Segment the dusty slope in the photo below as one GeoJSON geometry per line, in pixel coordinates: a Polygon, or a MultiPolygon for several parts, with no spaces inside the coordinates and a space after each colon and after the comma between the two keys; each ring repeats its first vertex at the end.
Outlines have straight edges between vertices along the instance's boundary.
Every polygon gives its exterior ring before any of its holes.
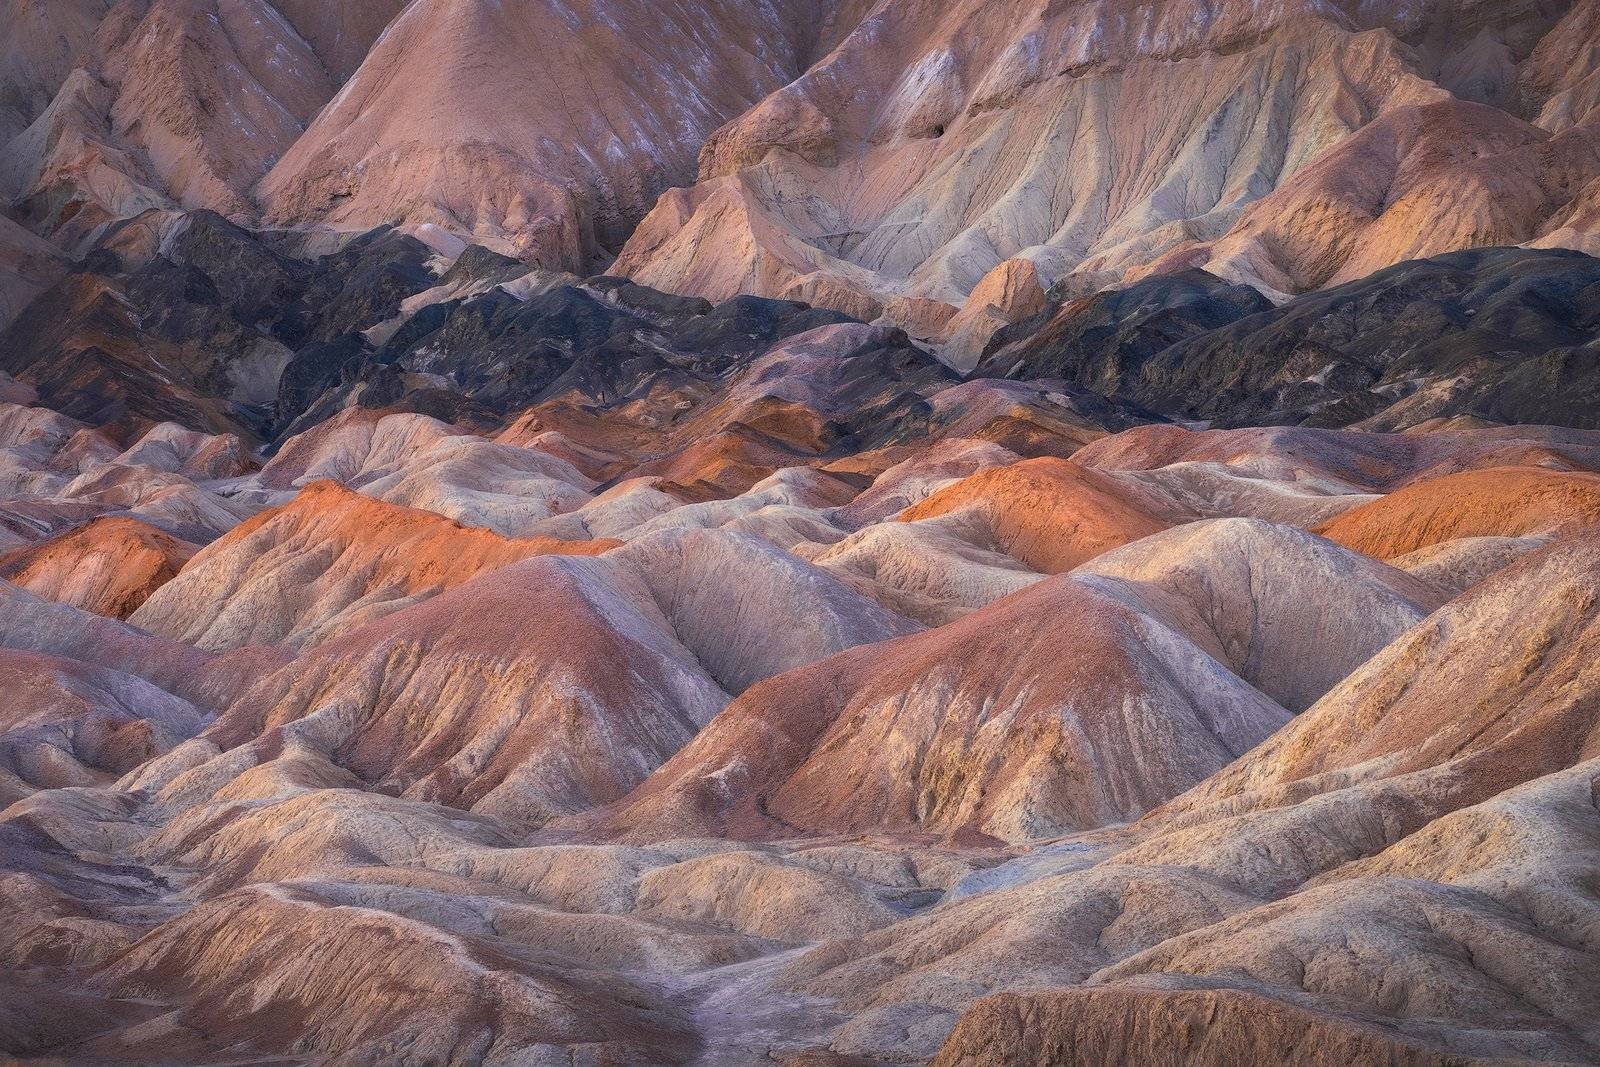
{"type": "Polygon", "coordinates": [[[1178,5],[1154,5],[1129,17],[1115,5],[1075,5],[1062,11],[1027,3],[930,8],[912,1],[885,5],[803,78],[716,134],[702,154],[701,186],[661,203],[628,247],[618,268],[651,285],[708,294],[739,289],[776,293],[817,271],[847,291],[897,292],[960,304],[990,269],[1023,252],[1044,270],[1046,284],[1081,262],[1191,218],[1198,228],[1227,226],[1240,208],[1388,102],[1444,95],[1407,71],[1391,39],[1354,37],[1334,20],[1316,19],[1311,5],[1227,6],[1194,20],[1178,5]],[[1151,99],[1164,101],[1168,122],[1103,120],[1151,99]],[[694,250],[712,238],[732,253],[713,259],[694,250]],[[1134,160],[1126,173],[1109,165],[1117,157],[1134,160]]]}
{"type": "Polygon", "coordinates": [[[308,123],[356,66],[402,4],[399,0],[367,0],[330,6],[294,0],[133,0],[116,4],[88,0],[59,4],[21,3],[7,19],[17,25],[0,54],[4,102],[0,126],[0,192],[27,227],[80,251],[109,224],[151,209],[208,208],[246,219],[257,215],[252,187],[303,134],[308,123]]]}
{"type": "Polygon", "coordinates": [[[1390,559],[1445,541],[1479,536],[1520,537],[1594,525],[1600,521],[1600,477],[1586,472],[1550,472],[1533,469],[1499,467],[1460,473],[1418,482],[1324,524],[1318,532],[1343,545],[1375,558],[1390,559]]]}
{"type": "Polygon", "coordinates": [[[489,6],[452,0],[427,0],[410,6],[372,50],[339,94],[260,185],[268,218],[280,222],[323,222],[358,230],[401,216],[414,223],[430,223],[525,256],[539,265],[582,272],[606,248],[615,249],[662,189],[690,178],[694,155],[706,134],[803,70],[818,37],[827,35],[828,7],[822,11],[721,0],[707,4],[659,6],[600,0],[569,7],[544,0],[521,0],[489,6]]]}
{"type": "MultiPolygon", "coordinates": [[[[1352,504],[1362,536],[1474,533],[1502,491],[1589,479],[1590,434],[1542,428],[1394,435],[1288,430],[1134,429],[1088,445],[1086,461],[1027,461],[990,442],[947,439],[890,377],[882,347],[791,345],[753,375],[687,383],[617,405],[537,409],[497,443],[419,415],[358,411],[292,441],[263,473],[240,469],[218,441],[164,429],[123,447],[39,408],[0,411],[15,487],[53,493],[111,459],[105,490],[229,469],[218,491],[289,502],[205,551],[220,558],[287,516],[406,516],[394,541],[386,524],[354,523],[314,584],[336,603],[411,589],[413,561],[449,575],[515,541],[360,492],[409,484],[430,507],[544,508],[552,479],[590,501],[548,519],[627,539],[604,553],[516,560],[305,648],[209,652],[0,585],[0,642],[28,719],[0,729],[11,806],[0,814],[0,953],[7,1054],[129,1062],[307,1055],[371,1062],[420,1048],[465,1060],[607,1054],[628,1062],[925,1061],[1049,1055],[1240,1062],[1281,1037],[1305,1059],[1592,1061],[1593,904],[1595,539],[1570,506],[1522,509],[1541,525],[1526,537],[1451,536],[1386,564],[1295,527],[1244,516],[1352,504]],[[1013,503],[1009,480],[1056,504],[1057,526],[1129,511],[1155,528],[1050,578],[940,527],[973,505],[986,543],[1002,528],[1035,534],[1012,544],[1062,547],[1013,503]],[[693,435],[754,421],[777,472],[693,465],[693,435]],[[875,439],[844,422],[859,395],[907,415],[875,439]],[[683,463],[690,483],[623,477],[655,448],[683,463]],[[949,613],[922,633],[878,604],[949,613]],[[894,518],[948,495],[965,503],[914,522],[894,518]],[[1451,522],[1418,521],[1446,485],[1479,488],[1443,494],[1451,522]]],[[[202,619],[243,598],[265,616],[293,597],[195,585],[180,606],[202,619]]],[[[270,545],[240,572],[273,572],[270,545]]]]}
{"type": "Polygon", "coordinates": [[[59,252],[46,242],[25,230],[7,218],[0,218],[0,330],[9,325],[30,301],[54,283],[66,269],[59,252]]]}
{"type": "Polygon", "coordinates": [[[977,473],[942,489],[898,514],[899,521],[920,523],[937,520],[940,527],[1013,557],[1042,574],[1066,571],[1100,553],[1157,532],[1166,525],[1138,489],[1070,461],[1042,458],[977,473]]]}
{"type": "MultiPolygon", "coordinates": [[[[1074,456],[1076,463],[1107,470],[1150,471],[1185,463],[1217,463],[1245,476],[1292,483],[1325,484],[1343,490],[1388,493],[1422,479],[1493,467],[1547,467],[1557,471],[1592,470],[1600,466],[1600,437],[1589,431],[1536,426],[1474,428],[1456,432],[1397,434],[1351,432],[1295,427],[1275,427],[1196,431],[1179,426],[1154,424],[1136,427],[1091,443],[1074,456]]],[[[1537,478],[1536,470],[1523,475],[1537,478]]]]}
{"type": "Polygon", "coordinates": [[[1481,536],[1457,538],[1438,542],[1389,560],[1391,565],[1422,579],[1449,596],[1456,596],[1501,570],[1523,556],[1543,546],[1548,540],[1542,536],[1516,537],[1481,536]]]}
{"type": "MultiPolygon", "coordinates": [[[[153,426],[122,448],[106,434],[44,408],[0,404],[0,528],[12,546],[48,539],[99,518],[127,518],[152,527],[170,539],[198,544],[213,540],[256,509],[251,503],[229,499],[216,492],[222,481],[242,475],[255,465],[241,441],[231,434],[209,435],[167,423],[153,426]]],[[[93,580],[138,585],[142,579],[106,572],[93,580]]]]}
{"type": "Polygon", "coordinates": [[[155,591],[175,576],[198,548],[137,520],[123,518],[96,519],[86,525],[35,546],[20,547],[0,556],[0,577],[37,595],[114,618],[127,618],[155,591]]]}
{"type": "Polygon", "coordinates": [[[610,829],[636,839],[743,833],[776,835],[797,830],[861,831],[881,826],[969,829],[1012,840],[1035,838],[1131,818],[1245,751],[1287,719],[1287,714],[1182,636],[1091,585],[1058,576],[939,629],[881,648],[862,649],[774,679],[745,693],[608,819],[610,829]]]}
{"type": "Polygon", "coordinates": [[[1204,268],[1223,277],[1260,284],[1276,292],[1292,293],[1355,280],[1394,264],[1464,248],[1537,242],[1573,201],[1573,195],[1600,175],[1600,147],[1590,130],[1574,129],[1555,135],[1491,107],[1454,100],[1398,110],[1376,120],[1249,209],[1221,241],[1176,248],[1149,266],[1152,271],[1170,270],[1177,264],[1204,268]]]}
{"type": "Polygon", "coordinates": [[[314,48],[268,0],[218,4],[212,0],[138,0],[113,6],[75,58],[76,66],[29,128],[0,150],[0,194],[18,203],[21,219],[31,228],[79,247],[108,222],[151,208],[210,208],[231,214],[252,213],[251,187],[296,140],[338,84],[314,48]]]}
{"type": "Polygon", "coordinates": [[[0,649],[0,676],[9,695],[0,725],[0,797],[9,803],[34,790],[105,784],[198,733],[204,724],[203,711],[131,674],[71,659],[0,649]]]}
{"type": "Polygon", "coordinates": [[[1257,750],[1124,833],[1083,836],[969,878],[937,909],[865,937],[819,947],[776,978],[795,993],[835,997],[853,1019],[834,1034],[833,1048],[929,1057],[955,1019],[951,1008],[999,985],[1079,987],[1058,995],[1072,1012],[1002,1000],[980,1005],[946,1050],[951,1062],[970,1062],[981,1042],[1019,1057],[1038,1049],[1133,1055],[1178,1047],[1200,1062],[1231,1062],[1248,1054],[1255,1030],[1197,1028],[1195,1012],[1240,1012],[1262,1031],[1303,1035],[1303,1062],[1349,1047],[1404,1062],[1454,1062],[1441,1054],[1583,1062],[1592,1058],[1592,939],[1570,933],[1594,914],[1583,886],[1598,839],[1592,796],[1596,770],[1588,646],[1593,640],[1593,538],[1547,548],[1484,583],[1394,643],[1257,750]]]}
{"type": "Polygon", "coordinates": [[[1590,24],[1577,16],[1558,26],[1565,5],[1287,3],[1215,5],[1196,15],[1187,5],[968,3],[949,7],[903,0],[880,5],[832,54],[709,140],[701,156],[700,185],[664,197],[624,250],[617,270],[662,288],[717,297],[736,291],[792,294],[869,318],[881,311],[923,337],[945,340],[965,366],[995,328],[1033,313],[1037,285],[1025,295],[1013,281],[1029,271],[1075,295],[1143,272],[1204,265],[1226,278],[1286,294],[1432,252],[1493,243],[1584,241],[1582,222],[1561,216],[1600,171],[1593,131],[1567,122],[1557,134],[1532,122],[1542,104],[1561,94],[1559,63],[1590,24]]]}
{"type": "MultiPolygon", "coordinates": [[[[637,988],[619,987],[616,975],[592,976],[545,965],[528,974],[523,963],[494,944],[433,931],[404,917],[321,896],[316,890],[268,886],[245,891],[201,907],[117,959],[102,981],[112,988],[144,989],[188,1000],[181,1017],[185,1029],[201,1032],[224,1028],[222,1039],[259,1034],[273,1016],[295,1010],[304,1020],[278,1048],[316,1055],[342,1054],[362,1062],[381,1062],[402,1055],[444,1059],[464,1057],[492,1064],[576,1044],[622,1062],[648,1055],[660,1062],[685,1062],[691,1044],[682,1017],[668,1004],[637,988]],[[268,977],[290,977],[296,990],[281,1002],[257,1007],[248,991],[268,977]],[[290,937],[302,947],[289,958],[284,951],[290,937]],[[387,951],[372,953],[373,942],[385,944],[387,951]]],[[[170,1040],[122,1048],[123,1054],[166,1056],[175,1052],[170,1040]]],[[[198,1040],[181,1054],[204,1055],[205,1042],[198,1040]]]]}
{"type": "Polygon", "coordinates": [[[110,0],[71,0],[59,3],[41,4],[23,0],[10,0],[0,12],[0,17],[9,29],[4,42],[0,42],[0,144],[4,144],[27,127],[41,113],[70,72],[77,54],[91,42],[96,24],[111,5],[110,0]]]}
{"type": "Polygon", "coordinates": [[[1051,456],[1018,462],[1013,452],[977,442],[950,440],[890,468],[852,502],[827,516],[830,526],[811,530],[808,541],[792,548],[893,610],[931,625],[941,625],[1037,581],[1042,574],[1060,573],[1105,551],[1156,532],[1167,525],[1166,500],[1135,485],[1051,456]]]}
{"type": "Polygon", "coordinates": [[[1445,593],[1396,569],[1303,532],[1257,520],[1227,519],[1183,525],[1099,556],[1073,571],[1078,577],[1097,576],[1127,582],[1137,600],[1289,711],[1302,712],[1347,675],[1446,601],[1445,593]]]}
{"type": "Polygon", "coordinates": [[[1327,787],[1341,785],[1340,769],[1356,779],[1387,778],[1454,760],[1470,768],[1453,787],[1485,798],[1509,779],[1520,780],[1541,770],[1558,770],[1593,754],[1595,727],[1581,707],[1595,679],[1587,651],[1595,637],[1594,540],[1587,537],[1539,549],[1464,594],[1355,672],[1311,710],[1247,758],[1178,803],[1183,809],[1250,792],[1265,800],[1276,786],[1326,776],[1327,787]],[[1487,757],[1487,753],[1524,751],[1534,764],[1514,767],[1487,757]],[[1532,597],[1540,610],[1518,615],[1517,598],[1532,597]],[[1396,678],[1425,678],[1429,684],[1396,688],[1396,678]],[[1495,640],[1480,640],[1492,630],[1495,640]]]}
{"type": "Polygon", "coordinates": [[[435,513],[379,502],[326,481],[313,482],[287,505],[263,512],[208,546],[185,568],[177,582],[144,603],[131,620],[143,628],[218,652],[257,642],[303,648],[457,586],[483,572],[541,553],[601,553],[616,543],[603,541],[564,542],[546,538],[508,539],[487,530],[469,528],[435,513]]]}
{"type": "Polygon", "coordinates": [[[932,1061],[941,1067],[962,1067],[996,1061],[1039,1062],[1079,1067],[1119,1061],[1155,1063],[1172,1056],[1197,1067],[1223,1067],[1242,1061],[1270,1060],[1299,1067],[1356,1063],[1392,1064],[1410,1067],[1451,1067],[1466,1062],[1461,1056],[1402,1039],[1367,1020],[1326,1011],[1312,1011],[1249,991],[1172,983],[1158,988],[1120,986],[1109,989],[1085,988],[1033,994],[1001,994],[985,999],[968,1011],[932,1061]]]}
{"type": "MultiPolygon", "coordinates": [[[[663,531],[599,558],[542,555],[488,573],[344,632],[253,687],[204,738],[156,773],[203,797],[291,742],[390,790],[531,824],[617,798],[692,736],[729,698],[759,679],[854,645],[906,633],[914,627],[821,574],[757,541],[715,531],[663,531]],[[780,633],[770,620],[780,610],[804,621],[780,633]],[[715,580],[732,567],[744,575],[737,589],[715,580]]],[[[138,617],[154,622],[172,597],[149,605],[138,617]]],[[[514,556],[518,546],[482,533],[514,556]]]]}

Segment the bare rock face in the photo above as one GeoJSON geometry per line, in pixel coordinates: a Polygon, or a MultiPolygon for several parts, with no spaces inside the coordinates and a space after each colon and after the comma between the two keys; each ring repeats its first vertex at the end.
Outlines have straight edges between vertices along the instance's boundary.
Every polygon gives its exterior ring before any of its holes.
{"type": "Polygon", "coordinates": [[[343,84],[358,67],[370,48],[405,5],[403,0],[368,0],[330,5],[300,0],[277,0],[273,6],[312,48],[337,82],[343,84]]]}
{"type": "Polygon", "coordinates": [[[65,264],[58,250],[8,219],[0,218],[0,279],[0,330],[9,325],[29,302],[55,282],[65,271],[65,264]]]}
{"type": "Polygon", "coordinates": [[[112,223],[151,210],[207,208],[245,219],[257,216],[253,186],[299,137],[403,4],[396,0],[372,0],[331,6],[297,1],[140,0],[123,4],[83,0],[61,4],[15,4],[6,21],[16,26],[0,55],[5,101],[0,122],[0,190],[27,228],[82,251],[112,223]]]}
{"type": "Polygon", "coordinates": [[[48,105],[52,96],[70,73],[77,54],[91,42],[96,24],[111,5],[109,0],[84,0],[53,4],[40,4],[19,0],[7,4],[2,14],[9,31],[0,51],[0,145],[25,129],[48,105]]]}
{"type": "Polygon", "coordinates": [[[144,0],[113,6],[75,60],[79,65],[59,85],[49,106],[0,153],[0,191],[21,205],[24,221],[33,229],[82,248],[105,224],[152,208],[209,208],[230,214],[251,214],[250,189],[276,158],[289,149],[337,85],[315,50],[267,0],[219,4],[198,0],[144,0]]]}
{"type": "MultiPolygon", "coordinates": [[[[1440,241],[1416,252],[1433,256],[1393,265],[1359,263],[1325,287],[1272,306],[1256,291],[1193,268],[1149,277],[1121,289],[1066,301],[1042,322],[1030,319],[997,333],[986,349],[980,372],[1015,377],[1060,376],[1074,386],[1144,406],[1174,418],[1237,426],[1292,424],[1356,427],[1381,433],[1510,422],[1592,427],[1597,384],[1583,350],[1592,343],[1594,298],[1600,266],[1593,257],[1567,250],[1482,248],[1432,255],[1454,244],[1439,227],[1402,223],[1407,239],[1440,241]]],[[[1306,229],[1293,221],[1286,227],[1299,236],[1306,229]]]]}
{"type": "Polygon", "coordinates": [[[998,264],[977,283],[962,310],[953,317],[946,328],[947,339],[942,353],[946,361],[958,370],[969,371],[975,367],[989,338],[1002,327],[1039,314],[1047,309],[1046,295],[1034,263],[1026,259],[1011,259],[998,264]]]}
{"type": "Polygon", "coordinates": [[[1600,160],[1593,139],[1579,130],[1554,134],[1492,107],[1451,99],[1393,111],[1375,120],[1247,210],[1227,235],[1212,243],[1180,246],[1149,266],[1159,272],[1178,262],[1289,294],[1355,280],[1394,264],[1466,248],[1536,242],[1574,201],[1573,193],[1595,179],[1600,160]]]}

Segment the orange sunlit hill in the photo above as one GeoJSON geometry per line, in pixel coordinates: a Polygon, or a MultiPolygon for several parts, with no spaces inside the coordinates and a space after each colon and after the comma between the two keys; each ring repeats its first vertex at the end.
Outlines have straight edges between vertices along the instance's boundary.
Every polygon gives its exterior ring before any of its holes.
{"type": "Polygon", "coordinates": [[[0,0],[0,1061],[44,1067],[578,1067],[1468,1067],[1600,1064],[1600,0],[0,0]]]}

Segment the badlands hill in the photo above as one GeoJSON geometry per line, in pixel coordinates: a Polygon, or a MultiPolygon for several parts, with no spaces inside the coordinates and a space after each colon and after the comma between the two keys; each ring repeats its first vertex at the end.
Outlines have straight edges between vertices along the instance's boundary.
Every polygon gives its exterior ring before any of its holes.
{"type": "Polygon", "coordinates": [[[967,369],[996,330],[1037,315],[1047,301],[1197,269],[1274,299],[1355,281],[1396,263],[1482,246],[1594,249],[1600,149],[1594,135],[1593,0],[1207,3],[861,0],[805,6],[721,0],[655,6],[628,0],[308,4],[300,1],[74,0],[58,4],[11,3],[0,65],[0,198],[23,228],[81,255],[119,221],[149,211],[215,210],[244,225],[311,227],[320,251],[343,236],[394,223],[451,256],[474,242],[540,267],[588,274],[603,266],[654,288],[721,301],[742,293],[797,300],[907,329],[967,369]]]}
{"type": "Polygon", "coordinates": [[[1591,4],[1379,3],[1153,4],[883,2],[810,71],[713,135],[702,152],[699,184],[663,199],[626,247],[617,268],[647,284],[719,298],[737,290],[801,296],[868,317],[881,313],[971,351],[965,324],[989,316],[994,326],[1033,313],[1041,287],[1059,284],[1073,295],[1146,274],[1194,267],[1280,296],[1358,278],[1393,263],[1480,244],[1583,246],[1597,158],[1584,91],[1592,52],[1573,47],[1594,26],[1591,4]]]}
{"type": "Polygon", "coordinates": [[[698,146],[712,130],[801,73],[829,37],[834,5],[757,4],[742,0],[670,5],[593,0],[570,7],[547,0],[520,0],[490,5],[450,0],[410,3],[323,112],[262,181],[258,194],[268,221],[323,222],[361,229],[396,218],[437,226],[520,255],[539,266],[580,271],[617,247],[663,189],[689,180],[698,146]]]}
{"type": "Polygon", "coordinates": [[[917,1064],[1600,1064],[1600,258],[1600,3],[1595,0],[672,0],[0,0],[0,1060],[47,1064],[596,1064],[859,1067],[917,1064]]]}
{"type": "Polygon", "coordinates": [[[46,407],[14,405],[4,419],[12,549],[0,612],[0,670],[16,700],[0,728],[6,980],[0,1039],[9,1055],[109,1062],[210,1062],[242,1054],[300,1062],[595,1055],[627,1062],[1238,1062],[1273,1041],[1297,1041],[1304,1062],[1588,1061],[1597,1057],[1589,880],[1595,745],[1592,641],[1600,442],[1588,431],[1507,427],[1389,434],[1311,429],[1093,431],[1060,395],[1056,438],[1024,455],[990,440],[950,437],[923,390],[959,390],[880,328],[837,322],[673,377],[620,404],[538,404],[489,437],[423,414],[352,408],[290,439],[259,469],[217,437],[160,426],[126,447],[46,407]],[[163,483],[244,517],[188,546],[161,530],[166,511],[49,525],[111,472],[122,487],[163,483]]]}
{"type": "Polygon", "coordinates": [[[154,592],[173,579],[198,548],[134,518],[100,518],[38,544],[26,544],[0,556],[0,576],[15,585],[50,599],[114,618],[127,618],[154,592]]]}
{"type": "Polygon", "coordinates": [[[718,6],[597,2],[571,7],[542,0],[490,5],[452,0],[416,4],[379,0],[331,5],[291,0],[150,0],[113,4],[90,0],[40,6],[20,0],[7,11],[8,39],[0,56],[0,195],[13,202],[28,227],[80,249],[109,223],[147,210],[212,209],[243,221],[316,222],[357,230],[396,220],[424,227],[456,250],[468,236],[552,267],[580,269],[617,247],[663,189],[692,179],[694,155],[712,130],[796,76],[826,47],[850,12],[732,2],[718,6]]]}

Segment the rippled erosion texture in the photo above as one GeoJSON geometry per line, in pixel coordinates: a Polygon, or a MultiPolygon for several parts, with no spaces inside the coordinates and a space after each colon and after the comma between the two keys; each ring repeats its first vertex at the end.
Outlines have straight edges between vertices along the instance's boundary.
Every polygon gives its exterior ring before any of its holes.
{"type": "Polygon", "coordinates": [[[0,1059],[32,1065],[965,1065],[1421,1067],[1600,1063],[1600,258],[1600,3],[1595,0],[343,0],[0,0],[0,1059]]]}

